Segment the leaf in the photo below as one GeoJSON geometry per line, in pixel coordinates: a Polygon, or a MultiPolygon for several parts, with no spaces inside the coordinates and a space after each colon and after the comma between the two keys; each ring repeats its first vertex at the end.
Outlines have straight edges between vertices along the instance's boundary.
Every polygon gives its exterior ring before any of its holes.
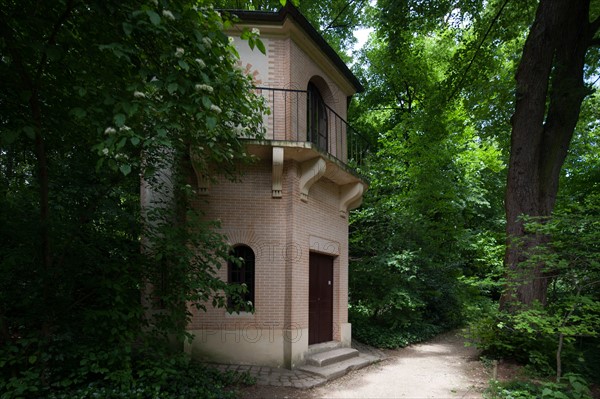
{"type": "Polygon", "coordinates": [[[211,116],[210,116],[206,118],[206,124],[208,128],[212,130],[213,129],[215,128],[217,124],[217,120],[215,117],[211,116]]]}
{"type": "Polygon", "coordinates": [[[33,355],[29,356],[28,360],[30,364],[34,364],[37,360],[37,356],[36,355],[33,355]]]}
{"type": "Polygon", "coordinates": [[[159,25],[161,20],[160,16],[154,11],[150,10],[146,10],[146,13],[149,17],[151,22],[155,25],[159,25]]]}
{"type": "Polygon", "coordinates": [[[101,168],[104,162],[104,158],[100,158],[100,160],[99,158],[96,164],[96,168],[95,169],[97,173],[101,168]]]}
{"type": "Polygon", "coordinates": [[[71,114],[76,118],[80,119],[84,118],[87,114],[87,112],[83,109],[78,107],[71,109],[71,114]]]}
{"type": "Polygon", "coordinates": [[[131,171],[131,165],[127,164],[123,165],[121,165],[119,169],[124,174],[122,175],[127,176],[131,171]]]}
{"type": "Polygon", "coordinates": [[[178,87],[178,84],[174,82],[168,85],[167,89],[170,94],[172,94],[177,91],[178,87]]]}
{"type": "Polygon", "coordinates": [[[178,63],[182,69],[184,69],[186,71],[190,70],[189,69],[189,65],[183,60],[179,60],[178,63]]]}
{"type": "Polygon", "coordinates": [[[32,126],[27,126],[23,128],[23,130],[30,139],[34,139],[35,137],[35,132],[32,126]]]}
{"type": "Polygon", "coordinates": [[[124,102],[122,102],[121,105],[124,111],[130,116],[134,114],[137,110],[137,106],[138,107],[136,103],[124,102]]]}
{"type": "Polygon", "coordinates": [[[206,109],[210,109],[212,102],[208,96],[204,95],[202,97],[202,102],[204,106],[206,109]]]}
{"type": "Polygon", "coordinates": [[[123,148],[125,146],[127,139],[126,137],[123,137],[117,144],[116,148],[119,149],[123,148]]]}
{"type": "Polygon", "coordinates": [[[258,38],[255,42],[257,47],[261,52],[261,53],[266,55],[266,49],[263,42],[259,39],[258,38]]]}
{"type": "Polygon", "coordinates": [[[139,138],[134,136],[135,137],[131,137],[130,140],[133,145],[136,146],[139,144],[140,140],[139,138]]]}
{"type": "Polygon", "coordinates": [[[118,113],[120,114],[116,114],[114,117],[115,124],[119,127],[125,126],[124,125],[126,120],[126,116],[124,114],[118,113]]]}
{"type": "Polygon", "coordinates": [[[122,25],[124,33],[128,36],[130,36],[133,30],[133,26],[130,24],[126,22],[125,21],[122,25]]]}

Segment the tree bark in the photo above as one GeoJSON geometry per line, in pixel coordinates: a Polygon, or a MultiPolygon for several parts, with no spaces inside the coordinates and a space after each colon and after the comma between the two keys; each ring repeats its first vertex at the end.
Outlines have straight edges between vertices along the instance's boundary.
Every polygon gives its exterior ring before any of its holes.
{"type": "Polygon", "coordinates": [[[583,75],[586,52],[591,43],[597,27],[589,22],[589,0],[542,0],[539,4],[534,22],[527,38],[516,76],[516,106],[512,121],[511,147],[505,203],[507,222],[507,247],[505,257],[505,266],[508,273],[508,286],[501,300],[501,308],[509,310],[515,305],[529,306],[538,301],[544,305],[551,272],[542,263],[524,265],[535,247],[548,241],[549,237],[526,233],[520,215],[545,218],[550,216],[553,210],[558,190],[559,177],[579,115],[582,101],[589,92],[584,85],[583,75]]]}

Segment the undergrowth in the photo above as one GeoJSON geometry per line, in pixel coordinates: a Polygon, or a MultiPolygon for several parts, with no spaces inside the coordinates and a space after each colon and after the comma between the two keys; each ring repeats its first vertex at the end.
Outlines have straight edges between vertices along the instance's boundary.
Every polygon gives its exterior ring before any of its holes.
{"type": "Polygon", "coordinates": [[[372,346],[380,348],[393,349],[404,347],[414,343],[421,342],[431,338],[444,331],[444,328],[425,323],[415,324],[407,326],[382,325],[374,322],[368,318],[356,313],[350,312],[350,321],[352,322],[353,338],[359,341],[372,346]]]}
{"type": "Polygon", "coordinates": [[[591,395],[585,379],[577,374],[566,374],[558,383],[554,382],[544,382],[522,381],[518,380],[505,382],[492,381],[489,388],[483,396],[487,399],[529,399],[533,398],[548,399],[591,399],[591,395]]]}
{"type": "Polygon", "coordinates": [[[121,367],[104,368],[99,362],[91,364],[90,357],[80,359],[80,367],[69,374],[57,375],[59,370],[43,369],[37,361],[10,376],[6,372],[0,382],[0,399],[26,398],[75,399],[100,398],[105,399],[162,399],[173,398],[186,399],[207,398],[232,399],[236,397],[235,388],[240,385],[252,385],[256,381],[247,373],[221,372],[215,368],[193,360],[181,353],[174,354],[159,350],[153,353],[150,347],[142,351],[135,351],[121,367]]]}

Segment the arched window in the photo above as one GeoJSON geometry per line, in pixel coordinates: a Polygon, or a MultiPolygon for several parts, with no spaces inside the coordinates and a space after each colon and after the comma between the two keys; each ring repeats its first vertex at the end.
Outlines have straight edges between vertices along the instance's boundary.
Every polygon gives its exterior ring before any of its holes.
{"type": "MultiPolygon", "coordinates": [[[[241,307],[241,310],[252,310],[254,306],[255,280],[255,255],[252,249],[245,245],[239,245],[234,248],[231,255],[241,260],[238,262],[228,261],[228,283],[233,284],[244,284],[247,286],[247,290],[242,296],[243,300],[247,305],[241,307]]],[[[234,304],[230,297],[228,303],[228,307],[233,308],[234,304]]]]}
{"type": "Polygon", "coordinates": [[[318,148],[324,151],[328,151],[328,133],[327,110],[323,99],[318,89],[313,83],[309,83],[308,86],[308,141],[316,144],[318,148]]]}

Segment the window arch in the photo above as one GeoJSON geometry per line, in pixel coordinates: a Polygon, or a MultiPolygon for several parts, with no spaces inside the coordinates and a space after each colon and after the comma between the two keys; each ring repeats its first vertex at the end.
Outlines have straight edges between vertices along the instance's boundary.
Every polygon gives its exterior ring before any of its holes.
{"type": "MultiPolygon", "coordinates": [[[[252,249],[246,245],[239,245],[234,247],[231,255],[240,260],[240,262],[228,261],[228,284],[246,284],[247,290],[242,296],[243,301],[248,305],[242,306],[242,310],[251,310],[254,308],[255,294],[255,255],[252,249]]],[[[235,305],[230,297],[228,300],[228,307],[232,308],[235,305]]]]}
{"type": "Polygon", "coordinates": [[[309,82],[307,90],[307,99],[308,103],[307,107],[308,111],[308,141],[312,142],[320,149],[324,151],[328,151],[328,128],[327,109],[321,93],[315,84],[311,82],[309,82]]]}

